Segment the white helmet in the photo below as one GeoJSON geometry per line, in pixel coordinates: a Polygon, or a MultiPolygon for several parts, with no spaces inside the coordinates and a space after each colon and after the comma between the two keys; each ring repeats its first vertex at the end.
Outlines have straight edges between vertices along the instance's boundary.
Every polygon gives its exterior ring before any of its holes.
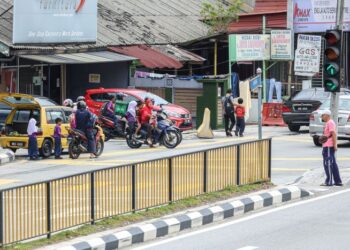
{"type": "Polygon", "coordinates": [[[73,101],[70,99],[66,99],[65,101],[64,99],[63,106],[69,107],[73,107],[74,105],[73,101]]]}

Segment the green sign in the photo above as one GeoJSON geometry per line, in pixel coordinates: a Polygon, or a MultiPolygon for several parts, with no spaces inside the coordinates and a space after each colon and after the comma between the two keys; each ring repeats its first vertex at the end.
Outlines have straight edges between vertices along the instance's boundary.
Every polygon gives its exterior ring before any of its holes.
{"type": "Polygon", "coordinates": [[[229,35],[229,58],[230,62],[243,61],[257,61],[270,60],[270,35],[252,34],[248,34],[246,35],[229,35]]]}

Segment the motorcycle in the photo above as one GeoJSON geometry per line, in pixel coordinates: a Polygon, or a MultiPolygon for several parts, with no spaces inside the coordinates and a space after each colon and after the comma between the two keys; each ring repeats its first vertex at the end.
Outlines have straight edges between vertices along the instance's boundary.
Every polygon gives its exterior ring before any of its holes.
{"type": "MultiPolygon", "coordinates": [[[[171,121],[165,118],[166,116],[163,112],[158,112],[154,117],[156,123],[155,127],[152,132],[152,140],[153,144],[160,143],[158,144],[163,145],[167,148],[171,149],[177,147],[181,143],[182,137],[181,133],[178,128],[175,127],[171,121]]],[[[136,148],[140,148],[143,144],[148,145],[147,138],[148,134],[146,129],[142,128],[140,131],[140,135],[138,136],[135,135],[135,128],[126,127],[126,139],[127,145],[131,148],[135,149],[136,148]]]]}
{"type": "Polygon", "coordinates": [[[113,138],[119,138],[117,137],[125,138],[125,131],[124,133],[125,127],[125,121],[119,117],[118,118],[118,123],[115,125],[113,120],[110,118],[102,115],[98,117],[98,122],[102,129],[105,136],[105,141],[108,141],[113,138]]]}
{"type": "MultiPolygon", "coordinates": [[[[80,154],[89,152],[88,151],[88,140],[84,132],[80,130],[71,128],[68,129],[69,137],[69,147],[68,149],[70,158],[74,159],[78,159],[80,155],[80,154]]],[[[101,127],[95,123],[93,127],[93,131],[95,139],[96,149],[95,157],[99,157],[101,155],[104,149],[103,131],[101,127]]]]}

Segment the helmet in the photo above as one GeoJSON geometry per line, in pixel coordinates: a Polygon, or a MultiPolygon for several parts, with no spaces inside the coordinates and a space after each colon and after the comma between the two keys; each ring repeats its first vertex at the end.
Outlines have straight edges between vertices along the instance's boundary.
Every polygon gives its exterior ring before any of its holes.
{"type": "Polygon", "coordinates": [[[63,106],[69,107],[73,107],[74,105],[72,100],[70,99],[66,99],[65,101],[64,99],[63,106]]]}
{"type": "Polygon", "coordinates": [[[123,101],[124,97],[125,96],[121,93],[117,93],[116,95],[116,99],[120,101],[123,101]]]}
{"type": "Polygon", "coordinates": [[[77,104],[77,108],[80,109],[86,109],[87,107],[86,102],[84,101],[79,101],[77,104]]]}
{"type": "Polygon", "coordinates": [[[77,96],[76,102],[85,101],[85,97],[83,96],[79,96],[78,98],[77,96]]]}

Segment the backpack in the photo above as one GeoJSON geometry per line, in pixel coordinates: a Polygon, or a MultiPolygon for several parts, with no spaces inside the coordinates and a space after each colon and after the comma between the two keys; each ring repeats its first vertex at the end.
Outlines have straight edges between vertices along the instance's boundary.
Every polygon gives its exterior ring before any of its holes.
{"type": "Polygon", "coordinates": [[[226,114],[229,114],[234,112],[234,111],[231,100],[230,101],[231,97],[230,95],[229,97],[225,97],[224,102],[224,109],[226,114]]]}

